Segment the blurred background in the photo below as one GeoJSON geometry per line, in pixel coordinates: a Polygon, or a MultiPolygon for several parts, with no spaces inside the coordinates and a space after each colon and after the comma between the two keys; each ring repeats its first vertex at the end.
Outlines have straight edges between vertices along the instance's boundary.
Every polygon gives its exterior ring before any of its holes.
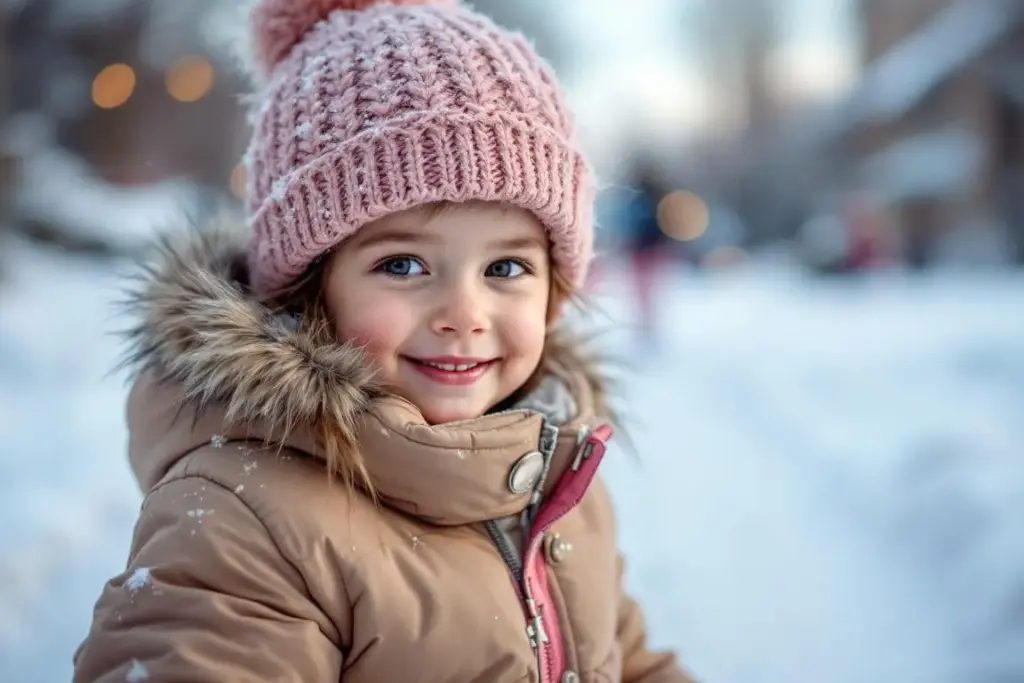
{"type": "MultiPolygon", "coordinates": [[[[631,588],[646,606],[655,645],[676,648],[694,674],[707,683],[1024,682],[1024,257],[1024,1],[1012,0],[475,0],[476,7],[529,36],[561,75],[603,186],[598,207],[599,255],[590,289],[609,352],[626,360],[622,397],[640,458],[618,449],[604,470],[619,506],[631,588]]],[[[244,196],[245,87],[223,46],[234,4],[189,0],[0,0],[0,681],[68,681],[73,650],[84,636],[102,583],[123,568],[140,495],[126,465],[123,415],[125,376],[116,372],[119,280],[156,230],[174,229],[244,196]]]]}

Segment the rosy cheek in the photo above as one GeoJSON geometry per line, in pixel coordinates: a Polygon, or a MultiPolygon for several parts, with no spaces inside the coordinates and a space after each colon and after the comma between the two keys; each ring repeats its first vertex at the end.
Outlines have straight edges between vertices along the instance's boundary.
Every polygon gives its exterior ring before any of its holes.
{"type": "Polygon", "coordinates": [[[351,311],[338,320],[337,329],[340,338],[350,340],[363,347],[370,356],[376,358],[383,358],[393,353],[397,347],[401,338],[400,329],[390,308],[379,306],[362,307],[358,310],[351,311]]]}
{"type": "Polygon", "coordinates": [[[502,321],[506,338],[516,351],[526,357],[539,356],[544,344],[546,329],[544,310],[537,311],[531,306],[524,306],[508,309],[506,318],[502,321]]]}

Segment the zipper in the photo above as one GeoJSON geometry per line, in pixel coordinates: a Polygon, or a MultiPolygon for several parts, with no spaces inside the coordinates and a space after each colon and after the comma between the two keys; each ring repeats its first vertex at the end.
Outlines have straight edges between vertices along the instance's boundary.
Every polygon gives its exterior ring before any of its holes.
{"type": "Polygon", "coordinates": [[[517,592],[521,592],[519,588],[523,581],[523,564],[520,554],[506,534],[499,526],[495,520],[488,520],[485,525],[489,535],[496,546],[503,560],[511,571],[515,579],[515,584],[517,592]]]}
{"type": "MultiPolygon", "coordinates": [[[[523,584],[527,600],[532,601],[534,597],[533,592],[531,569],[536,566],[537,557],[546,532],[578,505],[578,498],[572,504],[561,509],[555,508],[555,514],[544,519],[541,526],[534,529],[528,539],[523,557],[523,564],[526,569],[523,584]]],[[[576,451],[570,464],[570,468],[563,477],[580,471],[587,460],[591,458],[596,448],[603,446],[611,435],[611,427],[602,426],[594,429],[581,429],[576,441],[576,451]]],[[[551,651],[552,645],[548,639],[538,638],[536,647],[542,672],[548,675],[541,680],[553,683],[557,683],[557,676],[555,656],[551,651]]],[[[543,611],[548,605],[535,606],[536,621],[539,626],[538,633],[545,636],[543,629],[543,611]]],[[[542,565],[537,572],[538,580],[545,581],[547,577],[541,574],[545,569],[542,565]]],[[[596,470],[592,468],[586,476],[593,477],[596,470]]],[[[580,500],[584,492],[579,492],[580,500]]],[[[560,487],[561,481],[556,488],[556,492],[560,487]]]]}
{"type": "MultiPolygon", "coordinates": [[[[555,682],[556,673],[554,659],[550,652],[551,641],[544,625],[544,609],[546,605],[537,605],[529,578],[524,575],[522,579],[523,590],[525,594],[527,609],[530,619],[527,632],[532,647],[536,650],[539,668],[542,674],[542,681],[555,682]]],[[[524,524],[523,531],[526,546],[523,560],[524,566],[530,555],[530,548],[533,538],[533,523],[541,504],[543,492],[557,445],[560,428],[543,418],[539,443],[539,447],[544,459],[544,466],[533,491],[530,504],[524,512],[524,524]]]]}
{"type": "Polygon", "coordinates": [[[502,558],[513,573],[515,580],[513,584],[518,599],[521,605],[525,606],[527,620],[526,631],[531,647],[537,654],[538,665],[542,673],[542,681],[555,683],[554,665],[551,657],[544,654],[544,647],[550,644],[550,639],[544,626],[542,608],[538,608],[530,590],[529,582],[523,576],[523,565],[518,552],[508,538],[494,520],[486,522],[486,527],[502,558]]]}
{"type": "MultiPolygon", "coordinates": [[[[486,521],[485,526],[503,560],[512,572],[517,596],[524,607],[527,621],[526,631],[531,647],[535,650],[543,683],[557,683],[556,656],[551,652],[553,646],[544,622],[546,604],[537,604],[532,580],[525,570],[534,566],[545,533],[575,506],[568,507],[544,522],[544,526],[536,529],[531,528],[540,509],[540,498],[557,442],[558,428],[544,420],[539,446],[545,460],[544,468],[532,495],[530,503],[521,516],[523,536],[526,540],[522,554],[495,520],[486,521]]],[[[576,440],[576,449],[568,471],[578,472],[583,464],[591,455],[596,446],[590,438],[595,430],[585,428],[580,430],[576,440]]],[[[602,443],[604,438],[597,437],[602,443]]],[[[539,571],[546,571],[542,566],[539,571]]]]}
{"type": "Polygon", "coordinates": [[[530,640],[531,647],[536,651],[539,668],[541,672],[541,682],[556,683],[556,675],[554,659],[551,652],[552,643],[544,625],[544,609],[546,605],[538,606],[534,598],[531,583],[528,578],[524,578],[523,587],[527,611],[529,618],[527,629],[527,634],[530,640]]]}

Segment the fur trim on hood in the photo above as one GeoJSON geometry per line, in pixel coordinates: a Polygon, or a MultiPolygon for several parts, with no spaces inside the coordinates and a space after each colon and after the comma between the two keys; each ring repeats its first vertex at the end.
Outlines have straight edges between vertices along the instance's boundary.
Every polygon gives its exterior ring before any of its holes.
{"type": "MultiPolygon", "coordinates": [[[[154,257],[138,274],[124,304],[134,324],[125,333],[130,346],[124,362],[137,376],[151,373],[158,381],[180,384],[187,402],[197,415],[213,404],[221,404],[226,420],[237,425],[259,424],[262,431],[282,443],[295,428],[312,429],[342,453],[356,446],[360,418],[388,393],[375,381],[374,371],[361,349],[349,342],[323,344],[324,335],[303,322],[267,306],[249,293],[245,271],[243,230],[236,224],[221,220],[160,241],[154,257]]],[[[541,376],[558,379],[569,388],[575,412],[586,412],[588,417],[615,421],[606,399],[606,383],[599,370],[598,358],[582,351],[583,343],[564,332],[550,332],[546,342],[541,376]]],[[[528,397],[516,407],[532,410],[539,402],[528,397]]]]}

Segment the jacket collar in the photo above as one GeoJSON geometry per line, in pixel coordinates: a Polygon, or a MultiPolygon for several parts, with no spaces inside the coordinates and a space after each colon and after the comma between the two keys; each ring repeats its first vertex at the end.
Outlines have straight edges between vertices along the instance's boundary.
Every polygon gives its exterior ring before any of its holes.
{"type": "Polygon", "coordinates": [[[326,442],[340,444],[342,457],[359,448],[372,483],[383,503],[437,524],[463,524],[517,514],[529,504],[536,492],[516,485],[528,480],[540,450],[548,455],[540,495],[545,496],[571,462],[586,430],[611,417],[596,359],[581,353],[579,343],[562,333],[549,333],[545,351],[544,376],[538,387],[509,410],[455,423],[428,425],[412,403],[383,392],[360,349],[349,344],[318,343],[310,330],[271,311],[247,292],[239,231],[227,224],[217,224],[161,244],[152,263],[145,267],[126,303],[134,324],[127,334],[131,350],[127,362],[136,372],[129,404],[130,460],[142,488],[153,487],[178,459],[204,445],[254,439],[288,447],[327,463],[326,442]]]}

